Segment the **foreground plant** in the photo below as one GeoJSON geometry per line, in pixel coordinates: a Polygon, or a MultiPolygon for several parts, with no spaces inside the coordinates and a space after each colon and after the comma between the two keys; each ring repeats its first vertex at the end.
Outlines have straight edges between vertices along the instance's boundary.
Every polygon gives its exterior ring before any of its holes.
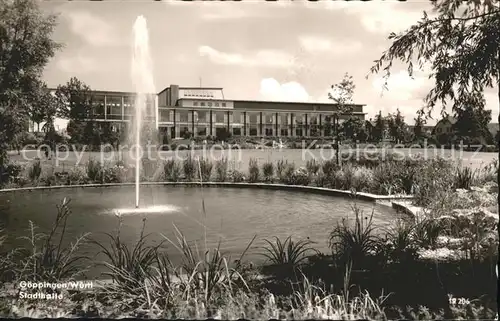
{"type": "Polygon", "coordinates": [[[11,276],[10,279],[19,280],[24,277],[28,277],[33,281],[40,281],[55,282],[62,280],[73,279],[85,271],[79,264],[84,260],[88,258],[77,253],[78,249],[85,240],[89,233],[77,238],[75,242],[68,245],[66,243],[65,237],[67,229],[67,220],[71,213],[69,206],[70,200],[65,198],[60,205],[57,206],[57,214],[51,230],[49,234],[37,233],[35,225],[30,220],[30,236],[21,238],[28,241],[31,247],[27,249],[20,249],[15,256],[19,255],[17,264],[15,264],[10,272],[11,276]]]}
{"type": "Polygon", "coordinates": [[[363,212],[355,203],[352,207],[354,214],[354,225],[347,218],[343,218],[337,225],[330,234],[329,241],[329,245],[333,252],[343,263],[352,261],[356,269],[366,263],[368,258],[373,256],[379,252],[381,240],[375,233],[376,228],[372,223],[374,212],[369,217],[365,217],[363,212]]]}
{"type": "Polygon", "coordinates": [[[293,241],[291,235],[282,241],[276,236],[274,243],[267,239],[263,240],[267,243],[267,246],[263,247],[263,251],[261,255],[267,258],[270,264],[276,267],[283,268],[285,273],[290,273],[294,274],[307,259],[307,254],[320,253],[312,247],[313,242],[309,240],[305,240],[293,241]]]}

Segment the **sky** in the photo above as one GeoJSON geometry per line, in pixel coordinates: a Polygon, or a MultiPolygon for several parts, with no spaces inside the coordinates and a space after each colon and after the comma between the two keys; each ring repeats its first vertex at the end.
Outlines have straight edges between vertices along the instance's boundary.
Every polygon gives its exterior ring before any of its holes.
{"type": "MultiPolygon", "coordinates": [[[[134,91],[131,73],[133,25],[139,14],[147,19],[151,57],[153,62],[153,80],[157,93],[173,83],[181,86],[210,86],[223,88],[226,99],[327,102],[331,85],[340,82],[346,72],[352,75],[356,86],[353,98],[355,103],[366,105],[367,119],[374,117],[380,109],[384,115],[400,110],[409,124],[413,124],[416,112],[423,104],[423,99],[434,83],[425,71],[417,72],[411,80],[404,65],[394,65],[387,92],[382,90],[382,74],[369,74],[370,67],[390,45],[389,33],[403,31],[421,18],[424,10],[431,11],[430,3],[426,1],[399,2],[395,1],[348,2],[342,1],[306,2],[305,1],[266,3],[257,0],[244,2],[198,2],[186,3],[175,1],[156,2],[145,0],[109,1],[41,1],[43,10],[60,14],[53,38],[64,45],[47,66],[44,77],[50,88],[65,83],[72,77],[77,77],[96,90],[134,91]]],[[[493,89],[486,92],[487,109],[491,109],[493,120],[497,119],[499,110],[497,94],[493,89]]],[[[432,117],[440,118],[437,110],[432,117]]],[[[436,123],[431,119],[428,124],[436,123]]]]}

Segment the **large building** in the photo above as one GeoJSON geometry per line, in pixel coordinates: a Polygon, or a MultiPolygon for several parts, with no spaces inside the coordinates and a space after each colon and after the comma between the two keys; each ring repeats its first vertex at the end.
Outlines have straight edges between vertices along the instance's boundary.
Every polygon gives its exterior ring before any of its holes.
{"type": "MultiPolygon", "coordinates": [[[[222,88],[188,87],[180,87],[176,85],[171,85],[158,94],[153,94],[147,102],[149,114],[144,116],[154,121],[158,129],[173,138],[184,137],[187,132],[195,136],[217,136],[223,132],[228,132],[234,136],[329,136],[333,134],[329,132],[330,126],[321,126],[333,121],[333,115],[337,108],[337,104],[261,101],[237,100],[226,100],[222,88]]],[[[115,128],[120,129],[131,119],[134,109],[135,93],[95,91],[93,100],[96,107],[95,113],[98,121],[112,122],[115,128]]],[[[350,115],[364,120],[365,116],[363,109],[364,105],[352,104],[350,115]]],[[[340,115],[340,121],[349,118],[348,114],[340,115]]]]}

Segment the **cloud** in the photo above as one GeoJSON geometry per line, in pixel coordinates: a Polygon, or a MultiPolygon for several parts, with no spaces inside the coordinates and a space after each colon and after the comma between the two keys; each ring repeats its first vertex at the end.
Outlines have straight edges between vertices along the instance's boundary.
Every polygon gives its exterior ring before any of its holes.
{"type": "Polygon", "coordinates": [[[254,53],[255,54],[246,55],[235,53],[227,53],[219,51],[209,46],[200,46],[198,49],[200,55],[207,57],[215,64],[228,65],[234,65],[254,67],[256,66],[280,68],[287,68],[293,65],[295,59],[287,53],[275,50],[260,50],[254,53]]]}
{"type": "Polygon", "coordinates": [[[62,71],[69,74],[78,73],[87,73],[92,72],[97,70],[97,63],[94,59],[90,58],[79,53],[74,56],[66,57],[62,57],[57,60],[57,67],[62,71]]]}
{"type": "Polygon", "coordinates": [[[289,82],[281,84],[274,78],[266,78],[261,80],[259,94],[260,92],[261,99],[275,101],[288,101],[305,102],[310,101],[310,96],[302,85],[296,82],[289,82]]]}
{"type": "Polygon", "coordinates": [[[310,52],[326,52],[336,54],[351,54],[359,51],[362,49],[362,45],[359,41],[341,42],[334,41],[324,37],[314,36],[299,36],[299,42],[301,47],[310,52]]]}
{"type": "Polygon", "coordinates": [[[104,20],[86,11],[70,11],[65,16],[69,19],[71,31],[84,39],[89,44],[93,46],[103,47],[106,46],[114,46],[122,44],[122,40],[115,27],[104,20]]]}

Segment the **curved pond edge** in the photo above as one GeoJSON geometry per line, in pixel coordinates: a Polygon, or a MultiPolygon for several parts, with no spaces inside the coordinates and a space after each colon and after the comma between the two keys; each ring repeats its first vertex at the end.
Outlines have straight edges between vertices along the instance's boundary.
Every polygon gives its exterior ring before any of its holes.
{"type": "MultiPolygon", "coordinates": [[[[413,199],[413,195],[380,195],[362,192],[355,193],[351,191],[334,189],[312,186],[278,184],[260,183],[244,183],[222,182],[142,182],[140,186],[153,186],[157,185],[170,186],[188,186],[211,187],[242,188],[254,188],[276,190],[281,190],[313,193],[334,196],[346,196],[350,197],[355,196],[360,199],[370,201],[408,200],[413,199]]],[[[0,193],[23,191],[50,190],[53,189],[89,188],[110,187],[131,186],[135,186],[135,183],[128,183],[85,184],[75,185],[36,186],[4,189],[0,189],[0,193]]]]}

